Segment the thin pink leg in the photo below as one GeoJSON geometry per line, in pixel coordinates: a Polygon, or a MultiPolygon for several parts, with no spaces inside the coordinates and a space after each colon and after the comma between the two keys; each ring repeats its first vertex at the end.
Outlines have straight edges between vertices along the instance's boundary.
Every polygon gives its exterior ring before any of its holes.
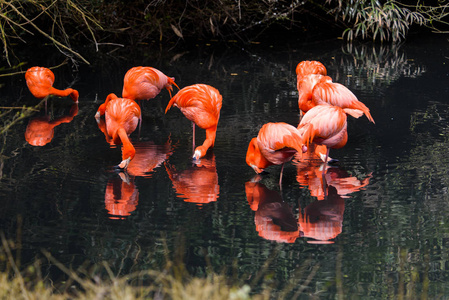
{"type": "Polygon", "coordinates": [[[282,191],[282,180],[284,165],[284,164],[283,162],[281,169],[279,183],[280,188],[282,191]]]}
{"type": "Polygon", "coordinates": [[[195,124],[196,123],[192,122],[193,134],[193,139],[192,146],[193,144],[193,149],[192,153],[194,153],[195,149],[195,124]]]}

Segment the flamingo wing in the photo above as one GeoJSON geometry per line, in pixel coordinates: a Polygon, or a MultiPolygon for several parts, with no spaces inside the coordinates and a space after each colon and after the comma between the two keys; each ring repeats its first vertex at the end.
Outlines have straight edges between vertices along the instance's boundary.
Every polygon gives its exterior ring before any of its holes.
{"type": "Polygon", "coordinates": [[[195,84],[181,89],[170,101],[167,107],[166,112],[173,105],[177,106],[186,117],[188,119],[201,128],[205,129],[215,127],[218,123],[220,112],[222,105],[222,97],[218,90],[208,85],[202,84],[195,84]]]}
{"type": "Polygon", "coordinates": [[[294,127],[288,124],[281,122],[277,123],[266,123],[260,130],[257,139],[258,146],[262,155],[269,161],[274,164],[281,164],[287,161],[289,161],[296,152],[302,153],[302,139],[298,130],[294,127]]]}
{"type": "Polygon", "coordinates": [[[33,67],[28,69],[25,75],[26,82],[28,87],[30,91],[35,97],[40,99],[44,98],[49,95],[50,91],[55,80],[54,73],[50,69],[42,67],[33,67]]]}
{"type": "Polygon", "coordinates": [[[129,99],[123,98],[117,98],[109,101],[106,108],[105,118],[108,135],[115,138],[118,128],[123,128],[129,136],[136,128],[138,124],[141,112],[140,108],[135,101],[129,99]]]}
{"type": "Polygon", "coordinates": [[[150,67],[132,67],[125,75],[124,80],[124,84],[122,94],[123,97],[135,100],[144,100],[151,99],[157,96],[160,92],[168,83],[167,76],[158,70],[154,68],[150,67]]]}
{"type": "Polygon", "coordinates": [[[326,80],[318,83],[314,86],[312,96],[312,102],[316,105],[327,103],[345,109],[345,112],[352,116],[357,118],[364,114],[365,114],[370,121],[374,123],[373,119],[367,106],[359,101],[355,95],[346,87],[344,85],[326,80]]]}
{"type": "Polygon", "coordinates": [[[319,144],[323,144],[329,147],[343,147],[347,140],[347,118],[345,113],[342,108],[336,106],[326,105],[317,105],[306,113],[298,126],[299,131],[302,135],[305,142],[315,142],[319,144]]]}

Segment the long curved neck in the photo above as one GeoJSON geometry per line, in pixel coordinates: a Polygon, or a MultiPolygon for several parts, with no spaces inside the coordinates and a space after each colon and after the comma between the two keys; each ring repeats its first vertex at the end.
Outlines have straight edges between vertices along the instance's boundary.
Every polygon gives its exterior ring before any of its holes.
{"type": "MultiPolygon", "coordinates": [[[[121,142],[123,146],[122,149],[122,161],[119,165],[120,168],[125,169],[126,169],[129,163],[134,157],[136,152],[134,147],[129,139],[127,134],[124,128],[119,128],[116,133],[120,139],[121,142]]],[[[117,136],[114,136],[114,141],[116,140],[117,136]]]]}
{"type": "Polygon", "coordinates": [[[217,128],[215,125],[214,127],[208,128],[206,130],[206,138],[202,145],[196,148],[195,151],[194,157],[199,158],[203,157],[206,153],[209,148],[214,146],[216,136],[216,132],[217,128]]]}
{"type": "Polygon", "coordinates": [[[49,93],[53,95],[61,97],[65,97],[70,96],[71,98],[74,102],[78,102],[78,99],[79,95],[78,91],[70,88],[63,90],[61,90],[51,87],[49,93]]]}

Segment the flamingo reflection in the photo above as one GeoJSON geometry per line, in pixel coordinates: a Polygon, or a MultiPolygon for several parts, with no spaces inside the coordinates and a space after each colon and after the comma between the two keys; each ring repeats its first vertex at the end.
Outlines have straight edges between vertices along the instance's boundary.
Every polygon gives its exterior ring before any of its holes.
{"type": "Polygon", "coordinates": [[[77,114],[78,112],[78,104],[73,104],[68,115],[62,116],[58,118],[51,120],[50,115],[41,116],[30,119],[25,132],[25,138],[28,143],[33,146],[43,146],[51,142],[54,136],[54,128],[63,123],[70,123],[77,114]]]}
{"type": "Polygon", "coordinates": [[[111,219],[124,219],[137,209],[139,193],[134,183],[135,177],[144,177],[148,178],[152,176],[155,169],[161,165],[173,152],[170,138],[165,144],[161,145],[154,144],[153,142],[138,142],[135,144],[136,154],[134,158],[130,163],[126,171],[117,173],[120,176],[109,180],[106,188],[105,197],[105,207],[111,219]]]}
{"type": "Polygon", "coordinates": [[[294,243],[298,237],[303,236],[299,229],[297,221],[294,216],[291,207],[283,201],[280,194],[276,191],[268,189],[264,184],[257,182],[257,175],[256,179],[245,183],[245,189],[248,202],[252,210],[255,211],[255,223],[257,231],[262,238],[275,241],[281,243],[294,243]]]}
{"type": "Polygon", "coordinates": [[[107,184],[105,195],[105,207],[109,214],[111,219],[124,219],[128,216],[130,216],[132,212],[136,210],[138,204],[139,194],[138,190],[132,181],[130,181],[127,177],[126,173],[121,172],[119,177],[115,177],[109,180],[107,184]]]}
{"type": "Polygon", "coordinates": [[[304,212],[302,212],[300,208],[299,220],[298,220],[300,229],[303,233],[305,237],[311,238],[314,240],[308,240],[308,243],[326,244],[334,242],[331,240],[338,236],[342,231],[343,216],[345,208],[344,200],[337,192],[336,188],[332,186],[327,186],[326,197],[320,201],[315,201],[305,207],[304,212]]]}
{"type": "Polygon", "coordinates": [[[170,138],[165,144],[161,145],[154,144],[153,142],[136,142],[134,145],[136,152],[135,156],[128,166],[127,170],[128,174],[132,176],[151,177],[154,169],[160,166],[173,152],[173,149],[170,138]]]}
{"type": "Polygon", "coordinates": [[[342,169],[322,164],[316,155],[310,153],[309,160],[297,161],[297,179],[300,185],[309,189],[312,196],[318,199],[305,207],[303,213],[300,208],[299,221],[300,229],[306,237],[313,238],[307,243],[334,243],[331,240],[338,236],[342,231],[343,216],[345,208],[344,198],[349,198],[349,194],[362,190],[367,186],[372,175],[369,173],[362,181],[354,176],[350,176],[348,172],[342,169]]]}
{"type": "Polygon", "coordinates": [[[216,168],[215,156],[212,154],[212,158],[204,157],[195,163],[189,168],[180,172],[172,165],[167,162],[165,165],[167,172],[175,190],[179,197],[184,199],[184,201],[198,204],[200,206],[208,203],[217,201],[219,194],[218,174],[216,168]]]}
{"type": "Polygon", "coordinates": [[[307,187],[310,191],[311,195],[319,200],[323,200],[327,191],[326,185],[333,186],[336,190],[337,194],[345,198],[349,198],[349,194],[362,190],[369,184],[369,181],[372,176],[372,173],[367,174],[363,180],[361,180],[354,176],[350,176],[349,172],[337,167],[333,167],[323,163],[311,154],[312,159],[298,161],[298,160],[293,161],[297,167],[297,182],[303,187],[307,187]]]}

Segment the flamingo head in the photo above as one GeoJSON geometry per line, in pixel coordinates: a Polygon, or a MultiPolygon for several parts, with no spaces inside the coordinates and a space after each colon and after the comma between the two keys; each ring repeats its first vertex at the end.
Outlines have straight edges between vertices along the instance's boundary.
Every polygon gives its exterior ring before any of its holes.
{"type": "Polygon", "coordinates": [[[97,123],[99,123],[100,117],[105,114],[106,103],[104,103],[100,105],[95,115],[95,120],[96,118],[97,123]]]}
{"type": "Polygon", "coordinates": [[[124,144],[122,150],[122,160],[120,164],[119,163],[118,168],[122,169],[126,169],[128,166],[130,162],[134,157],[136,152],[134,147],[132,145],[124,144]]]}
{"type": "Polygon", "coordinates": [[[168,91],[170,95],[170,98],[172,98],[172,94],[170,93],[174,90],[173,89],[172,85],[175,85],[178,89],[178,90],[180,89],[178,85],[175,82],[175,78],[173,77],[167,77],[167,85],[166,83],[165,87],[168,91]]]}
{"type": "Polygon", "coordinates": [[[131,160],[131,158],[129,157],[126,159],[122,160],[120,164],[117,167],[120,169],[125,170],[128,166],[131,160]]]}
{"type": "Polygon", "coordinates": [[[206,155],[207,150],[206,147],[202,146],[200,146],[196,148],[194,153],[193,158],[194,160],[198,160],[206,155]]]}
{"type": "Polygon", "coordinates": [[[69,95],[72,100],[76,103],[78,103],[79,93],[78,91],[73,89],[68,89],[72,91],[71,92],[69,95]]]}
{"type": "Polygon", "coordinates": [[[258,174],[262,174],[260,173],[264,172],[264,168],[268,167],[270,164],[262,154],[260,151],[257,140],[257,138],[253,138],[250,142],[248,148],[246,158],[246,163],[258,174]]]}

